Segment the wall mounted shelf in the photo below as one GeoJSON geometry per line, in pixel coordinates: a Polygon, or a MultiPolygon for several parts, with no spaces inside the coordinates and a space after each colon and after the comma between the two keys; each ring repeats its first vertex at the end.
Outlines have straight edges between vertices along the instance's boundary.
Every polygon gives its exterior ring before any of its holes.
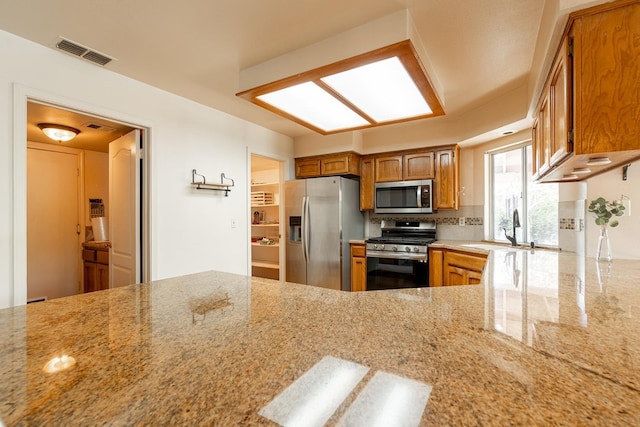
{"type": "Polygon", "coordinates": [[[191,185],[194,185],[196,190],[206,190],[221,191],[225,192],[225,197],[227,197],[233,186],[234,188],[235,183],[233,179],[226,177],[224,173],[221,173],[220,183],[207,183],[204,175],[197,173],[196,169],[192,169],[192,180],[191,185]],[[196,182],[196,176],[202,178],[201,182],[196,182]],[[225,180],[231,181],[231,184],[226,184],[225,180]]]}

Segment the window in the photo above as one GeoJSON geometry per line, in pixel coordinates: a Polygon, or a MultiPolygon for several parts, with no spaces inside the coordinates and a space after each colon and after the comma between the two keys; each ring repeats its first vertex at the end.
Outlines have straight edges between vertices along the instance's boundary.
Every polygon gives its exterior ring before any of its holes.
{"type": "Polygon", "coordinates": [[[537,245],[558,246],[558,184],[546,183],[540,184],[532,182],[532,151],[530,143],[511,147],[489,153],[489,240],[508,241],[506,235],[512,236],[513,228],[514,210],[517,209],[520,227],[516,227],[516,237],[518,242],[533,242],[537,245]]]}

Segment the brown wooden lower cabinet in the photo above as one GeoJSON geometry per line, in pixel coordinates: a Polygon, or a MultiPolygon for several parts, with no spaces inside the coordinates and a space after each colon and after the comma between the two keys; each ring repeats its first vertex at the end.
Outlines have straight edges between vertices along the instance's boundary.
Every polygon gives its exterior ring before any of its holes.
{"type": "Polygon", "coordinates": [[[365,244],[355,243],[351,243],[351,292],[360,291],[367,291],[366,282],[367,275],[366,256],[366,248],[365,244]]]}
{"type": "Polygon", "coordinates": [[[84,248],[83,250],[84,289],[84,293],[107,289],[109,288],[109,248],[84,248]]]}
{"type": "Polygon", "coordinates": [[[458,285],[480,284],[482,277],[484,268],[486,263],[487,255],[443,248],[429,248],[430,278],[430,287],[458,285]]]}

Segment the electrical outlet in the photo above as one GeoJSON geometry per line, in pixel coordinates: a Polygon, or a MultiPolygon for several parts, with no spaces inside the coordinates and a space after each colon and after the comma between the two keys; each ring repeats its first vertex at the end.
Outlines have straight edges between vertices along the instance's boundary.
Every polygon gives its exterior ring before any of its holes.
{"type": "Polygon", "coordinates": [[[459,226],[465,226],[466,224],[466,218],[464,217],[459,217],[459,226]]]}
{"type": "Polygon", "coordinates": [[[235,228],[237,227],[237,223],[235,219],[231,219],[231,228],[235,228]]]}

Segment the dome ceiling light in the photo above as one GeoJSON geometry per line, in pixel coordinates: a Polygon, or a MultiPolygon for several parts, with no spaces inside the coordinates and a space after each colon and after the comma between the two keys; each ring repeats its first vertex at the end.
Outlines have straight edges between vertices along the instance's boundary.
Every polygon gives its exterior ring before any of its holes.
{"type": "Polygon", "coordinates": [[[42,131],[45,135],[54,140],[60,142],[67,142],[71,140],[77,136],[80,132],[79,130],[72,127],[62,125],[47,123],[41,123],[37,125],[42,131]]]}
{"type": "Polygon", "coordinates": [[[405,40],[391,45],[240,92],[238,96],[324,135],[437,116],[445,114],[443,107],[410,40],[405,40]]]}

